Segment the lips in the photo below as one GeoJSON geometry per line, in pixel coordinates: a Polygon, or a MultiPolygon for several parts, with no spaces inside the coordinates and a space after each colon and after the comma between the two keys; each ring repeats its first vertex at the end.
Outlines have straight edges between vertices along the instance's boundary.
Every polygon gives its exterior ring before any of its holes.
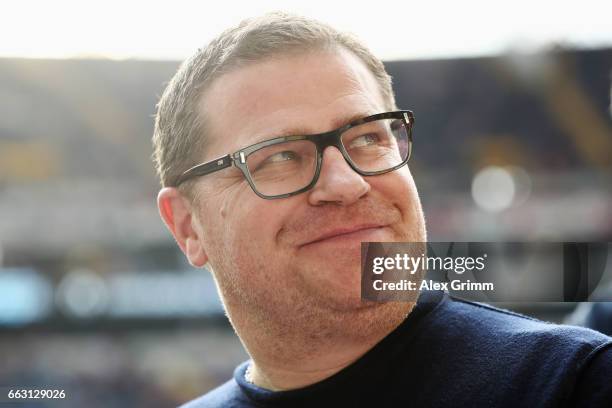
{"type": "Polygon", "coordinates": [[[305,242],[300,244],[299,247],[302,247],[337,238],[348,237],[372,231],[385,227],[385,225],[377,224],[362,224],[349,227],[338,227],[329,229],[325,231],[314,239],[305,242]]]}

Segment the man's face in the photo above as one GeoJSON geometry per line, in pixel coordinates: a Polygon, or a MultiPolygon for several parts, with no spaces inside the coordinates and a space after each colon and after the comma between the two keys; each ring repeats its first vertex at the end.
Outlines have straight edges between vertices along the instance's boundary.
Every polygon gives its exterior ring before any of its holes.
{"type": "MultiPolygon", "coordinates": [[[[312,190],[289,198],[270,200],[261,199],[250,188],[240,171],[233,167],[202,178],[197,183],[200,201],[194,222],[201,235],[201,244],[211,264],[231,319],[247,316],[258,321],[291,326],[316,319],[334,321],[379,308],[380,304],[365,303],[360,300],[360,242],[365,241],[426,241],[424,222],[418,195],[408,166],[393,172],[373,177],[362,177],[352,170],[335,147],[328,147],[324,153],[320,179],[312,190]]],[[[214,83],[203,97],[210,140],[203,162],[260,141],[283,135],[320,133],[339,127],[355,119],[387,110],[375,79],[362,62],[347,50],[319,52],[270,58],[227,73],[214,83]]]]}

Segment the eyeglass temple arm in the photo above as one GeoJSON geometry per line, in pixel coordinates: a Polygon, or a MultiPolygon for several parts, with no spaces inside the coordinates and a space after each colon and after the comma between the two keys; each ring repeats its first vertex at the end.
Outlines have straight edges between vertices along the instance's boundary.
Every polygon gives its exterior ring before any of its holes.
{"type": "Polygon", "coordinates": [[[209,174],[226,168],[232,166],[233,160],[230,154],[218,158],[204,163],[202,163],[194,166],[182,173],[179,177],[176,183],[177,187],[182,183],[192,178],[209,174]]]}

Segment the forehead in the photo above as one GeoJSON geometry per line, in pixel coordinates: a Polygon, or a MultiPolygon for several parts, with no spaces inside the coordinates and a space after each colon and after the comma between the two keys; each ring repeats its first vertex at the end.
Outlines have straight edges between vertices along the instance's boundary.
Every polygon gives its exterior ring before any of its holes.
{"type": "Polygon", "coordinates": [[[357,115],[366,115],[381,112],[385,106],[377,81],[362,61],[349,51],[342,49],[334,51],[318,51],[295,55],[285,55],[271,58],[236,69],[218,78],[203,95],[200,108],[206,120],[208,142],[206,148],[207,158],[220,156],[265,139],[287,134],[306,134],[323,132],[340,126],[357,115]]]}

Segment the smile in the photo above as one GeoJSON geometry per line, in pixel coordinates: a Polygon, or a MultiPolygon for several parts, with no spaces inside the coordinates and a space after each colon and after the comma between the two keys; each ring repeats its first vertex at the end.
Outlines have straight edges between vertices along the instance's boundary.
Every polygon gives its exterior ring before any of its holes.
{"type": "Polygon", "coordinates": [[[342,243],[351,244],[366,242],[374,242],[381,239],[385,230],[385,226],[375,225],[376,226],[367,225],[352,228],[332,230],[324,234],[313,240],[300,245],[300,248],[308,247],[323,244],[344,244],[342,243]]]}

